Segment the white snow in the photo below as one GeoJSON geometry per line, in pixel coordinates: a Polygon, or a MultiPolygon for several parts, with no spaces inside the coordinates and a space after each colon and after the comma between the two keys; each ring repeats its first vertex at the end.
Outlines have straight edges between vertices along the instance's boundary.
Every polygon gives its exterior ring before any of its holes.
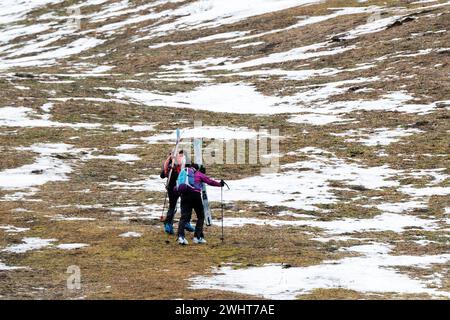
{"type": "Polygon", "coordinates": [[[357,219],[347,218],[340,220],[327,221],[307,220],[278,220],[247,218],[241,218],[231,217],[224,219],[224,226],[229,227],[239,227],[250,224],[257,225],[264,225],[276,227],[291,226],[295,227],[306,226],[315,227],[323,229],[328,233],[335,235],[359,232],[379,232],[390,231],[399,233],[404,231],[407,228],[420,228],[426,230],[434,230],[436,227],[436,220],[428,220],[422,219],[412,216],[390,213],[383,213],[373,218],[365,219],[357,219]]]}
{"type": "Polygon", "coordinates": [[[91,22],[98,22],[107,20],[109,18],[118,16],[132,12],[137,12],[144,9],[149,6],[138,6],[134,8],[126,9],[130,6],[129,0],[123,0],[119,2],[114,2],[102,7],[102,10],[95,12],[90,15],[86,15],[86,18],[89,18],[91,22]]]}
{"type": "Polygon", "coordinates": [[[330,107],[327,99],[331,96],[343,93],[347,91],[349,85],[354,84],[370,82],[379,80],[378,76],[373,78],[359,78],[348,80],[328,83],[324,85],[316,86],[307,86],[299,88],[299,92],[294,95],[281,97],[264,95],[257,91],[255,87],[251,85],[243,83],[228,83],[205,85],[198,87],[192,91],[184,92],[178,92],[173,94],[165,93],[153,92],[137,89],[119,89],[117,93],[113,94],[116,98],[123,99],[130,99],[136,103],[141,103],[150,106],[159,106],[185,108],[190,108],[198,110],[205,110],[215,112],[222,112],[242,114],[260,114],[264,115],[288,113],[311,112],[312,109],[319,113],[339,113],[345,111],[349,112],[359,108],[346,105],[348,111],[339,106],[334,108],[330,107]],[[317,106],[310,106],[313,102],[317,103],[317,106]]]}
{"type": "Polygon", "coordinates": [[[0,25],[14,22],[24,18],[27,14],[33,10],[48,4],[53,4],[58,3],[64,0],[2,0],[0,3],[0,25]]]}
{"type": "Polygon", "coordinates": [[[178,17],[175,21],[159,25],[146,30],[151,36],[141,38],[138,40],[149,39],[166,34],[174,31],[205,28],[211,28],[223,25],[232,24],[250,17],[303,5],[308,5],[321,2],[321,0],[248,0],[244,1],[236,0],[229,0],[225,1],[219,0],[204,0],[189,3],[173,10],[167,10],[151,16],[152,18],[173,17],[178,17]]]}
{"type": "MultiPolygon", "coordinates": [[[[239,127],[231,128],[233,127],[210,126],[201,126],[203,127],[188,128],[182,129],[181,132],[182,139],[198,138],[215,139],[227,140],[236,139],[252,139],[258,137],[259,134],[258,131],[243,127],[239,127]]],[[[145,141],[152,144],[157,143],[167,143],[175,141],[177,135],[172,131],[169,133],[165,133],[152,136],[145,138],[141,138],[145,141]]]]}
{"type": "Polygon", "coordinates": [[[45,239],[34,237],[29,237],[27,238],[23,238],[22,240],[23,244],[19,244],[11,245],[2,250],[3,252],[16,253],[24,253],[28,251],[34,250],[38,250],[53,245],[50,243],[57,241],[56,239],[45,239]]]}
{"type": "MultiPolygon", "coordinates": [[[[374,12],[380,8],[376,6],[371,6],[369,7],[355,7],[333,8],[329,8],[329,10],[336,10],[332,13],[327,15],[319,16],[306,16],[300,17],[298,22],[286,28],[276,29],[246,36],[235,39],[231,39],[224,42],[244,41],[251,39],[259,38],[264,36],[287,31],[322,22],[339,17],[340,16],[374,12]]],[[[233,48],[238,48],[242,46],[237,46],[233,48]]]]}
{"type": "Polygon", "coordinates": [[[118,236],[126,238],[129,237],[141,237],[142,235],[141,233],[135,232],[128,232],[121,234],[118,236]]]}
{"type": "Polygon", "coordinates": [[[384,212],[397,213],[401,213],[410,211],[416,209],[427,208],[427,204],[419,201],[404,201],[406,202],[394,203],[384,203],[376,205],[375,207],[384,212]]]}
{"type": "Polygon", "coordinates": [[[283,63],[288,61],[303,60],[339,54],[355,48],[354,46],[342,47],[338,47],[327,50],[318,50],[328,47],[330,43],[328,42],[323,42],[292,49],[285,52],[275,53],[269,55],[265,57],[255,59],[239,63],[227,63],[222,66],[216,66],[207,68],[206,70],[235,70],[265,65],[268,64],[283,63]]]}
{"type": "Polygon", "coordinates": [[[122,144],[117,147],[115,147],[115,149],[120,150],[127,150],[137,148],[141,147],[139,146],[141,145],[133,144],[122,144]]]}
{"type": "MultiPolygon", "coordinates": [[[[50,25],[48,24],[35,24],[31,25],[14,25],[11,27],[7,27],[0,30],[0,43],[7,43],[19,37],[29,35],[37,34],[45,31],[49,29],[50,25]]],[[[1,3],[0,5],[0,11],[1,9],[1,3]]],[[[6,50],[0,50],[1,52],[6,50]]],[[[1,15],[0,18],[1,20],[1,15]]],[[[1,21],[0,24],[1,26],[1,21]]]]}
{"type": "MultiPolygon", "coordinates": [[[[93,129],[97,128],[101,126],[101,124],[95,123],[65,123],[57,122],[49,120],[49,114],[40,115],[36,113],[33,109],[26,107],[2,107],[0,110],[0,126],[11,127],[68,127],[76,129],[83,128],[89,129],[93,129]]],[[[44,110],[52,108],[50,104],[46,104],[42,108],[44,110]]]]}
{"type": "Polygon", "coordinates": [[[346,135],[353,137],[345,140],[345,141],[350,142],[356,142],[361,143],[368,146],[385,146],[398,141],[402,138],[424,132],[417,129],[404,129],[399,127],[394,129],[384,128],[377,128],[370,131],[363,129],[358,132],[347,132],[339,135],[346,136],[346,135]],[[358,136],[357,138],[354,136],[358,136]]]}
{"type": "Polygon", "coordinates": [[[112,160],[119,161],[127,163],[133,163],[133,162],[141,160],[139,156],[132,154],[118,153],[120,154],[112,155],[90,155],[83,157],[83,160],[99,159],[106,160],[112,160]]]}
{"type": "MultiPolygon", "coordinates": [[[[319,211],[318,204],[330,204],[338,202],[333,190],[340,188],[331,186],[331,181],[339,181],[347,185],[362,186],[368,189],[378,189],[399,186],[399,181],[393,180],[400,172],[387,166],[369,167],[364,167],[357,164],[347,162],[332,155],[326,156],[327,152],[320,149],[310,148],[306,148],[296,151],[309,157],[305,160],[281,166],[281,171],[277,173],[268,173],[238,180],[228,181],[232,190],[224,190],[224,198],[226,202],[241,201],[252,201],[264,203],[270,206],[284,206],[295,209],[319,211]]],[[[125,189],[143,189],[149,191],[161,191],[164,187],[164,182],[158,175],[152,175],[147,180],[130,182],[113,182],[105,185],[125,189]]],[[[220,189],[211,187],[208,190],[210,201],[220,200],[220,189]]]]}
{"type": "Polygon", "coordinates": [[[444,173],[446,170],[446,168],[438,168],[436,169],[416,169],[408,171],[405,170],[404,174],[407,176],[415,178],[431,178],[432,180],[429,184],[436,185],[443,182],[448,179],[450,179],[450,176],[444,173]]]}
{"type": "Polygon", "coordinates": [[[51,103],[45,103],[45,104],[41,106],[41,109],[46,113],[52,112],[51,111],[52,107],[53,109],[54,104],[50,102],[51,103]]]}
{"type": "Polygon", "coordinates": [[[62,250],[71,250],[83,248],[89,246],[88,244],[80,243],[72,243],[68,244],[60,244],[55,247],[62,250]]]}
{"type": "Polygon", "coordinates": [[[0,70],[5,69],[16,67],[46,66],[55,64],[58,59],[66,58],[73,55],[79,54],[83,52],[93,48],[103,43],[106,40],[95,39],[97,38],[86,37],[88,38],[80,38],[64,46],[60,47],[56,49],[29,56],[19,58],[11,59],[0,59],[0,70]]]}
{"type": "MultiPolygon", "coordinates": [[[[438,102],[435,102],[427,105],[421,104],[408,104],[406,103],[414,98],[405,92],[391,92],[391,93],[383,95],[381,99],[375,100],[362,100],[342,101],[330,102],[327,100],[317,101],[313,107],[315,113],[331,115],[337,115],[348,113],[355,111],[360,111],[364,110],[369,111],[394,111],[408,113],[426,114],[435,109],[438,102]]],[[[337,91],[335,88],[333,94],[343,93],[343,90],[337,91]]]]}
{"type": "MultiPolygon", "coordinates": [[[[142,219],[159,219],[161,214],[162,207],[158,205],[152,204],[144,204],[140,205],[131,205],[120,207],[115,207],[110,210],[114,213],[112,214],[123,215],[123,220],[127,220],[134,217],[138,217],[142,219]]],[[[125,189],[133,189],[137,187],[135,186],[140,186],[140,183],[128,184],[126,183],[114,182],[106,185],[118,187],[125,189]]],[[[162,186],[164,189],[164,184],[162,186]]]]}
{"type": "Polygon", "coordinates": [[[333,115],[322,114],[314,113],[308,113],[310,114],[305,114],[293,116],[287,121],[289,122],[301,124],[307,124],[319,126],[326,125],[331,123],[342,122],[347,122],[352,120],[354,119],[343,119],[337,116],[333,115]]]}
{"type": "Polygon", "coordinates": [[[266,43],[262,41],[257,41],[259,42],[252,42],[239,45],[233,46],[234,49],[246,48],[247,47],[260,45],[266,43]]]}
{"type": "Polygon", "coordinates": [[[329,68],[322,68],[324,69],[312,70],[307,69],[305,70],[293,70],[271,69],[261,69],[250,71],[240,72],[228,74],[224,76],[235,76],[250,77],[259,76],[263,77],[278,76],[288,80],[296,80],[300,81],[308,79],[315,76],[329,76],[334,75],[342,71],[337,69],[329,68]]]}
{"type": "MultiPolygon", "coordinates": [[[[129,104],[125,101],[114,99],[96,98],[94,97],[66,97],[62,98],[51,98],[48,100],[65,102],[72,100],[75,101],[85,100],[86,101],[95,102],[108,103],[115,102],[113,103],[129,104]]],[[[70,74],[60,74],[57,76],[73,76],[78,77],[81,75],[77,74],[76,75],[70,74]]]]}
{"type": "MultiPolygon", "coordinates": [[[[225,192],[225,201],[253,201],[265,203],[270,206],[284,206],[296,209],[317,210],[316,204],[331,204],[337,201],[330,185],[330,181],[340,181],[348,185],[361,186],[370,189],[377,189],[387,187],[397,187],[399,183],[391,179],[398,172],[386,166],[372,167],[364,167],[352,163],[348,163],[341,159],[334,157],[327,157],[315,154],[308,154],[310,149],[298,150],[310,156],[307,160],[281,166],[281,172],[266,174],[238,180],[230,181],[231,190],[225,192]]],[[[210,197],[220,197],[220,190],[209,188],[210,197]]]]}
{"type": "Polygon", "coordinates": [[[404,186],[399,189],[401,192],[409,195],[415,197],[430,197],[434,195],[438,195],[445,196],[450,194],[450,187],[431,187],[417,188],[410,186],[404,186]]]}
{"type": "Polygon", "coordinates": [[[12,270],[23,269],[23,267],[9,266],[6,265],[0,261],[0,271],[7,271],[12,270]]]}
{"type": "Polygon", "coordinates": [[[19,150],[31,151],[40,154],[33,164],[21,166],[17,168],[0,171],[0,188],[7,189],[20,189],[42,185],[51,181],[65,181],[68,179],[66,175],[72,172],[72,168],[62,160],[56,158],[52,155],[73,152],[71,145],[63,144],[36,144],[32,146],[24,148],[17,148],[19,150]],[[31,173],[34,171],[40,171],[37,173],[31,173]]]}
{"type": "Polygon", "coordinates": [[[360,257],[350,257],[335,261],[326,261],[319,265],[304,267],[297,267],[284,269],[281,265],[268,265],[243,269],[234,269],[228,266],[213,269],[214,276],[198,276],[191,279],[193,289],[208,289],[230,291],[259,296],[269,299],[294,299],[300,295],[307,294],[316,289],[344,289],[353,290],[364,293],[389,293],[402,294],[425,293],[434,296],[450,297],[449,293],[436,289],[428,288],[423,280],[411,278],[396,271],[395,266],[402,266],[427,268],[436,263],[448,263],[450,254],[419,256],[399,256],[389,255],[391,248],[383,244],[373,244],[348,248],[347,251],[364,254],[360,257]]]}
{"type": "Polygon", "coordinates": [[[390,17],[377,19],[373,19],[373,21],[370,21],[365,24],[359,26],[345,33],[345,39],[354,39],[360,36],[378,32],[385,30],[387,27],[402,17],[403,16],[392,16],[390,17]]]}
{"type": "Polygon", "coordinates": [[[270,96],[266,96],[258,92],[254,86],[239,83],[237,84],[229,83],[201,86],[190,92],[178,92],[174,94],[168,94],[156,93],[138,89],[120,89],[114,96],[120,99],[131,99],[137,103],[152,106],[161,106],[168,107],[187,108],[217,112],[225,112],[243,114],[270,114],[285,113],[301,111],[300,108],[287,104],[286,99],[270,96]]]}
{"type": "Polygon", "coordinates": [[[213,41],[216,40],[227,39],[239,37],[249,33],[248,31],[246,32],[239,31],[235,31],[233,32],[229,32],[216,34],[199,38],[197,39],[185,41],[175,42],[170,42],[160,43],[149,46],[150,49],[155,49],[167,46],[171,46],[186,45],[195,44],[213,41]]]}
{"type": "Polygon", "coordinates": [[[154,131],[154,125],[145,125],[147,124],[136,125],[116,124],[115,125],[114,123],[113,128],[119,131],[132,131],[137,132],[154,131]]]}
{"type": "Polygon", "coordinates": [[[19,233],[24,232],[30,230],[30,228],[23,228],[17,227],[10,225],[0,225],[0,230],[4,230],[4,232],[9,233],[19,233]]]}
{"type": "Polygon", "coordinates": [[[103,33],[110,35],[114,34],[115,30],[135,24],[150,20],[160,19],[162,21],[166,19],[174,10],[166,10],[159,12],[155,12],[154,9],[160,5],[170,2],[173,3],[181,2],[184,0],[162,0],[158,1],[155,1],[151,3],[138,6],[133,8],[122,10],[129,3],[118,5],[123,8],[112,8],[110,7],[101,12],[93,14],[91,18],[93,22],[106,21],[111,17],[120,16],[132,13],[145,13],[141,14],[132,15],[129,17],[120,21],[106,24],[96,29],[96,32],[103,33]]]}
{"type": "Polygon", "coordinates": [[[97,220],[95,218],[77,217],[69,217],[62,215],[54,215],[56,216],[51,216],[51,219],[49,220],[56,221],[93,221],[97,220]]]}
{"type": "MultiPolygon", "coordinates": [[[[17,192],[10,194],[8,194],[0,198],[0,201],[23,201],[26,197],[30,197],[34,195],[40,189],[34,188],[29,188],[27,192],[17,192]]],[[[26,201],[32,201],[36,202],[41,201],[43,200],[37,199],[30,199],[26,201]]]]}

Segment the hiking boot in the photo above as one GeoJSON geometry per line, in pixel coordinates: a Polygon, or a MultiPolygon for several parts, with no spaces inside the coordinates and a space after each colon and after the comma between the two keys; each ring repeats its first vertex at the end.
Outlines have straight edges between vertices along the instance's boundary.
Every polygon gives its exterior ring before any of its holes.
{"type": "Polygon", "coordinates": [[[166,233],[170,234],[174,234],[174,232],[173,225],[170,223],[164,223],[164,229],[166,233]]]}
{"type": "Polygon", "coordinates": [[[193,240],[194,243],[197,244],[206,244],[207,242],[204,238],[200,237],[201,238],[194,237],[193,240]]]}
{"type": "Polygon", "coordinates": [[[179,237],[177,241],[179,243],[177,244],[184,245],[188,245],[188,241],[183,237],[179,237]]]}
{"type": "Polygon", "coordinates": [[[194,232],[195,230],[195,228],[189,223],[188,222],[185,226],[185,230],[189,232],[194,232]]]}

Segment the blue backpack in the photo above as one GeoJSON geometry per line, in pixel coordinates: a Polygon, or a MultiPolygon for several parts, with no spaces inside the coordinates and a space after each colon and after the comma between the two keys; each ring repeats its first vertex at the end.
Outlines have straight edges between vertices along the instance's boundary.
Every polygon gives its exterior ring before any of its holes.
{"type": "Polygon", "coordinates": [[[195,172],[196,171],[192,168],[183,168],[185,169],[181,170],[178,176],[176,184],[176,188],[177,192],[181,193],[185,193],[194,189],[195,177],[194,178],[195,172]]]}

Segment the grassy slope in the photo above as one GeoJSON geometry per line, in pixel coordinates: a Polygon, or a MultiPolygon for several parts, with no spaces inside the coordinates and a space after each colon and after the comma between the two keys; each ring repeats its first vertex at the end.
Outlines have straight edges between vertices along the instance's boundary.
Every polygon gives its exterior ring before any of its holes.
{"type": "MultiPolygon", "coordinates": [[[[324,260],[337,259],[345,255],[336,248],[358,244],[358,241],[321,243],[310,240],[321,231],[311,228],[292,228],[250,227],[226,229],[226,242],[220,244],[218,227],[207,228],[210,244],[206,247],[179,248],[173,241],[167,245],[159,223],[141,219],[133,219],[128,222],[120,221],[108,208],[125,205],[127,201],[143,204],[153,203],[162,204],[163,194],[140,191],[113,190],[100,184],[114,180],[126,181],[141,180],[150,174],[157,173],[166,146],[144,144],[139,139],[152,133],[118,132],[108,128],[93,130],[61,128],[21,128],[11,135],[12,128],[0,127],[0,144],[2,148],[1,170],[31,163],[33,159],[31,153],[15,151],[15,147],[43,142],[68,143],[80,148],[98,148],[102,154],[116,154],[115,147],[123,143],[141,143],[141,148],[126,151],[140,156],[142,160],[130,165],[104,160],[93,160],[76,164],[68,182],[47,183],[31,198],[44,200],[40,202],[0,202],[0,223],[32,228],[25,236],[59,239],[63,243],[80,242],[89,243],[90,247],[82,250],[68,251],[49,249],[14,255],[0,252],[0,260],[8,265],[29,266],[29,270],[0,272],[0,298],[131,298],[148,299],[197,298],[250,298],[235,293],[203,290],[190,290],[187,278],[210,272],[210,267],[224,263],[237,263],[243,266],[271,263],[287,263],[297,266],[315,265],[324,260]],[[65,288],[65,269],[74,263],[82,268],[82,292],[68,292],[65,288]],[[61,214],[97,218],[92,222],[51,221],[47,216],[61,214]],[[91,205],[101,203],[105,208],[95,209],[57,208],[66,205],[91,205]],[[142,238],[119,238],[119,234],[132,230],[143,233],[142,238]],[[17,208],[29,209],[27,213],[13,212],[17,208]],[[76,192],[90,188],[89,194],[76,192]]],[[[59,122],[126,123],[133,124],[144,122],[158,123],[156,130],[175,129],[180,123],[201,118],[205,125],[218,125],[280,128],[282,135],[290,138],[280,146],[283,153],[308,146],[322,148],[366,165],[388,165],[397,169],[430,168],[448,167],[448,153],[449,112],[444,107],[429,115],[419,115],[390,112],[361,112],[350,114],[358,123],[328,125],[317,127],[287,123],[284,115],[260,117],[203,112],[195,114],[192,110],[81,101],[72,100],[64,103],[56,102],[52,112],[52,119],[59,122]],[[388,157],[376,157],[377,148],[346,142],[344,137],[336,137],[329,134],[360,128],[418,127],[425,133],[408,137],[385,148],[388,157]]],[[[184,82],[170,83],[153,81],[152,76],[135,74],[157,72],[160,66],[175,61],[204,59],[210,57],[243,57],[242,61],[322,41],[325,35],[335,34],[365,22],[367,15],[351,15],[290,31],[266,36],[253,41],[265,41],[266,45],[238,51],[233,49],[232,44],[206,43],[149,50],[150,40],[130,45],[126,40],[139,32],[149,21],[120,31],[103,45],[49,67],[14,70],[34,74],[36,78],[0,77],[1,106],[26,106],[40,112],[39,107],[51,97],[107,97],[98,87],[131,87],[168,92],[190,90],[198,83],[184,82]],[[58,79],[76,81],[70,84],[44,84],[37,80],[49,78],[43,74],[65,73],[82,56],[89,56],[101,52],[108,52],[107,57],[87,59],[89,63],[114,65],[116,76],[80,79],[57,76],[58,79]],[[18,90],[15,85],[30,87],[27,91],[18,90]],[[135,83],[121,82],[128,79],[139,80],[135,83]]],[[[365,84],[375,91],[364,93],[349,92],[332,98],[339,100],[376,98],[389,91],[405,89],[425,103],[448,98],[450,65],[447,54],[433,54],[406,59],[394,58],[379,63],[373,68],[334,76],[333,81],[380,75],[396,75],[393,79],[365,84]]],[[[448,28],[448,7],[431,11],[443,15],[431,18],[425,13],[418,15],[419,19],[385,31],[336,44],[336,46],[357,44],[358,49],[308,62],[308,68],[339,67],[348,68],[394,52],[444,47],[450,41],[448,32],[412,37],[411,34],[448,28]],[[403,38],[402,42],[391,42],[395,38],[403,38]]],[[[238,30],[255,30],[262,31],[285,27],[295,22],[297,16],[326,14],[326,8],[357,4],[347,1],[329,1],[325,4],[290,9],[279,13],[264,15],[215,29],[180,32],[161,38],[161,42],[188,40],[217,33],[238,30]]],[[[418,230],[399,235],[389,232],[357,234],[358,238],[395,244],[395,252],[401,254],[445,253],[447,241],[442,231],[429,233],[418,230]],[[422,247],[412,242],[419,234],[438,243],[422,247]]],[[[315,214],[324,219],[343,217],[370,217],[378,212],[361,209],[367,200],[344,203],[347,197],[361,195],[381,196],[384,200],[400,201],[404,196],[391,190],[377,191],[353,190],[339,193],[343,201],[329,207],[331,214],[315,214]]],[[[274,76],[267,80],[235,77],[219,77],[217,81],[245,81],[253,84],[264,94],[292,94],[300,86],[327,83],[330,78],[318,77],[303,81],[287,81],[274,76]]],[[[209,169],[210,175],[224,178],[253,176],[259,169],[252,166],[219,166],[209,169]]],[[[335,290],[317,290],[301,298],[392,298],[396,295],[374,296],[339,289],[335,290]]],[[[227,216],[261,216],[261,210],[268,215],[278,209],[261,207],[252,210],[247,202],[228,207],[227,216]]],[[[436,196],[430,199],[427,211],[412,213],[421,216],[443,216],[443,208],[450,206],[449,198],[436,196]]],[[[0,239],[0,247],[19,242],[24,236],[7,234],[0,239]]],[[[303,62],[294,61],[282,65],[286,70],[298,68],[303,62]]],[[[61,16],[69,1],[52,6],[61,16]]],[[[281,159],[282,164],[298,161],[298,157],[286,156],[281,159]]],[[[415,276],[426,276],[427,271],[409,270],[415,276]]],[[[49,9],[41,9],[33,13],[32,18],[44,13],[49,9]]],[[[88,31],[100,25],[87,24],[82,27],[88,31]]],[[[449,274],[445,266],[435,266],[436,270],[449,274]]],[[[369,1],[366,5],[384,3],[386,1],[369,1]]],[[[450,285],[447,279],[442,288],[448,291],[450,285]]],[[[71,38],[65,38],[59,44],[69,43],[71,38]]],[[[413,183],[420,186],[424,181],[417,180],[413,183]]],[[[1,189],[0,196],[10,193],[1,189]]],[[[93,7],[82,12],[87,13],[97,8],[93,7]]],[[[408,0],[398,5],[408,6],[408,0]]]]}

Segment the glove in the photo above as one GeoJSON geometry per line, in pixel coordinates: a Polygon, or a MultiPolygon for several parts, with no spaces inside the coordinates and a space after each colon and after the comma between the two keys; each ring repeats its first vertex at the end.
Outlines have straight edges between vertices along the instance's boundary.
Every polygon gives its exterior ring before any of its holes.
{"type": "Polygon", "coordinates": [[[222,179],[220,182],[221,187],[224,187],[225,185],[225,181],[222,179]]]}

